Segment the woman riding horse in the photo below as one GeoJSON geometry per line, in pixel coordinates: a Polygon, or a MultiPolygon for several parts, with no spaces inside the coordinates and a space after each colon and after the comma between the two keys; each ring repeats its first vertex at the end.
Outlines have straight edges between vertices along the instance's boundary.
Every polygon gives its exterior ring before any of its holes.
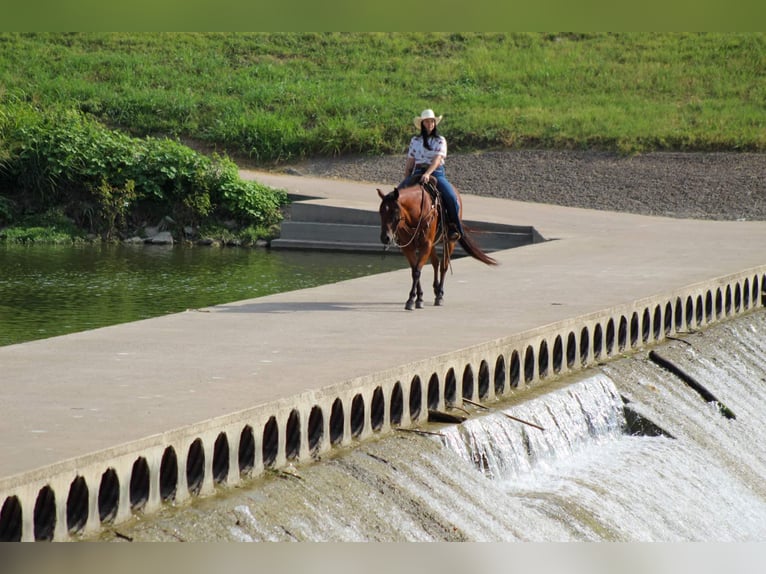
{"type": "Polygon", "coordinates": [[[402,189],[416,183],[426,184],[432,175],[437,181],[437,188],[441,195],[448,217],[447,227],[449,240],[458,240],[464,232],[461,224],[457,192],[446,178],[444,165],[447,154],[447,140],[437,132],[437,127],[443,116],[436,117],[432,109],[426,109],[417,117],[413,120],[416,127],[420,130],[420,134],[413,137],[410,142],[405,167],[405,177],[396,189],[402,189]]]}

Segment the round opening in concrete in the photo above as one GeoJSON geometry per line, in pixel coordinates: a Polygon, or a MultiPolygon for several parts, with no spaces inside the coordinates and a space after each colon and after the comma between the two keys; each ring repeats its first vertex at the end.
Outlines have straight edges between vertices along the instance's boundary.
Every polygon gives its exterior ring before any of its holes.
{"type": "Polygon", "coordinates": [[[611,317],[607,322],[606,335],[606,352],[608,357],[612,355],[614,351],[615,345],[615,328],[614,321],[611,317]]]}
{"type": "Polygon", "coordinates": [[[703,324],[704,314],[704,308],[702,296],[698,294],[696,302],[696,310],[695,317],[697,326],[701,326],[703,324]]]}
{"type": "Polygon", "coordinates": [[[651,328],[651,315],[649,309],[645,307],[642,317],[641,334],[642,332],[642,342],[647,343],[650,337],[652,329],[651,328]]]}
{"type": "Polygon", "coordinates": [[[117,515],[120,493],[120,488],[119,479],[115,469],[109,468],[102,474],[98,494],[98,503],[99,517],[102,524],[112,522],[117,515]]]}
{"type": "Polygon", "coordinates": [[[681,331],[683,328],[683,304],[681,299],[677,297],[675,307],[675,325],[676,331],[681,331]]]}
{"type": "Polygon", "coordinates": [[[439,381],[438,376],[435,372],[430,378],[428,386],[427,398],[428,402],[428,409],[438,409],[439,405],[440,397],[439,381]]]}
{"type": "Polygon", "coordinates": [[[390,401],[390,422],[391,426],[398,426],[401,424],[403,416],[404,402],[403,393],[401,384],[397,381],[392,390],[390,401]]]}
{"type": "Polygon", "coordinates": [[[55,494],[53,489],[47,485],[39,491],[34,508],[34,536],[36,541],[49,541],[53,540],[56,522],[56,511],[55,494]]]}
{"type": "Polygon", "coordinates": [[[376,432],[380,431],[383,426],[385,415],[385,403],[384,394],[382,389],[379,385],[374,391],[371,403],[371,409],[370,413],[371,419],[371,426],[373,431],[376,432]]]}
{"type": "Polygon", "coordinates": [[[587,327],[583,327],[580,334],[580,362],[582,366],[586,365],[588,361],[590,345],[590,336],[589,331],[587,327]]]}
{"type": "MultiPolygon", "coordinates": [[[[489,394],[490,386],[490,371],[488,363],[484,360],[482,360],[479,365],[478,386],[478,395],[480,400],[487,398],[489,394]]],[[[502,387],[499,394],[502,394],[504,389],[502,387]]],[[[502,385],[504,385],[504,381],[502,381],[502,385]]]]}
{"type": "Polygon", "coordinates": [[[297,409],[293,409],[288,417],[286,428],[286,432],[285,455],[288,460],[292,460],[297,459],[300,453],[301,431],[300,418],[300,414],[297,409]]]}
{"type": "Polygon", "coordinates": [[[352,437],[356,438],[360,436],[364,428],[365,416],[365,407],[363,398],[361,394],[357,394],[352,401],[350,417],[351,431],[352,437]]]}
{"type": "Polygon", "coordinates": [[[323,436],[324,430],[324,418],[322,410],[320,407],[315,405],[310,411],[308,423],[308,440],[309,450],[312,455],[315,455],[319,450],[323,436]]]}
{"type": "Polygon", "coordinates": [[[664,332],[666,336],[671,335],[673,326],[673,311],[671,303],[667,302],[665,307],[664,318],[664,332]]]}
{"type": "Polygon", "coordinates": [[[445,403],[450,406],[454,406],[457,401],[457,383],[455,373],[453,368],[450,368],[447,373],[445,380],[445,403]]]}
{"type": "Polygon", "coordinates": [[[553,371],[556,375],[560,373],[563,365],[563,344],[561,336],[557,335],[554,341],[553,352],[553,371]]]}
{"type": "Polygon", "coordinates": [[[705,318],[707,322],[711,322],[714,316],[713,297],[711,291],[707,291],[706,295],[705,304],[705,318]]]}
{"type": "Polygon", "coordinates": [[[262,458],[264,466],[268,468],[273,467],[276,461],[278,451],[279,437],[279,428],[275,417],[271,416],[264,427],[263,433],[262,452],[262,458]]]}
{"type": "Polygon", "coordinates": [[[743,300],[745,309],[749,309],[750,305],[750,295],[749,280],[745,279],[743,286],[743,300]]]}
{"type": "MultiPolygon", "coordinates": [[[[502,396],[506,391],[506,380],[507,382],[506,364],[504,356],[500,355],[495,362],[494,379],[494,388],[496,396],[502,396]]],[[[485,398],[486,394],[481,397],[485,398]]]]}
{"type": "Polygon", "coordinates": [[[638,345],[639,331],[639,319],[638,315],[635,311],[631,316],[630,331],[630,347],[634,348],[638,345]]]}
{"type": "Polygon", "coordinates": [[[178,464],[176,452],[172,446],[168,446],[163,453],[160,468],[160,496],[163,501],[174,500],[177,490],[178,476],[178,464]]]}
{"type": "Polygon", "coordinates": [[[10,496],[6,498],[0,511],[0,542],[20,542],[22,537],[22,506],[17,496],[10,496]]]}
{"type": "Polygon", "coordinates": [[[531,345],[527,347],[525,352],[524,363],[524,375],[525,383],[529,383],[533,381],[534,377],[535,360],[534,351],[531,345]]]}
{"type": "Polygon", "coordinates": [[[83,476],[77,476],[70,485],[66,506],[67,526],[69,534],[77,534],[85,527],[88,517],[89,495],[89,489],[83,476]]]}
{"type": "Polygon", "coordinates": [[[720,318],[723,313],[723,295],[719,287],[716,291],[715,302],[715,306],[716,318],[720,318]]]}
{"type": "Polygon", "coordinates": [[[625,316],[621,316],[620,318],[617,335],[618,339],[618,349],[620,352],[624,351],[627,345],[627,320],[625,316]]]}
{"type": "Polygon", "coordinates": [[[686,318],[686,325],[689,330],[693,327],[693,300],[691,296],[687,297],[685,310],[686,318]]]}
{"type": "Polygon", "coordinates": [[[598,360],[601,358],[603,347],[603,330],[601,324],[596,324],[594,328],[594,339],[593,343],[594,359],[598,360]]]}
{"type": "Polygon", "coordinates": [[[510,384],[512,388],[518,388],[521,381],[521,364],[520,358],[518,353],[515,349],[512,353],[510,363],[510,384]]]}
{"type": "Polygon", "coordinates": [[[725,312],[727,316],[731,314],[732,310],[732,295],[731,286],[727,284],[725,295],[725,312]]]}
{"type": "Polygon", "coordinates": [[[230,450],[228,438],[225,432],[221,432],[217,437],[214,444],[212,469],[214,482],[217,484],[224,484],[227,482],[230,464],[230,450]]]}
{"type": "Polygon", "coordinates": [[[255,444],[254,431],[251,426],[246,425],[240,433],[240,437],[238,451],[238,463],[240,475],[249,475],[254,467],[255,461],[255,444]]]}
{"type": "Polygon", "coordinates": [[[341,443],[344,435],[344,410],[342,400],[337,397],[332,406],[330,421],[330,437],[331,445],[337,445],[341,443]]]}
{"type": "Polygon", "coordinates": [[[409,411],[411,421],[416,421],[420,416],[422,408],[422,385],[419,376],[415,375],[412,380],[410,385],[409,400],[409,411]]]}
{"type": "Polygon", "coordinates": [[[577,355],[576,337],[574,333],[570,331],[567,337],[566,352],[566,356],[567,366],[570,370],[574,367],[577,355]]]}
{"type": "Polygon", "coordinates": [[[142,510],[149,498],[150,482],[150,475],[148,463],[144,457],[139,457],[134,463],[132,468],[130,482],[130,488],[129,492],[131,509],[135,511],[142,510]]]}
{"type": "Polygon", "coordinates": [[[190,445],[187,456],[186,469],[187,484],[189,493],[193,495],[198,495],[201,489],[204,480],[205,454],[202,441],[199,437],[190,445]]]}
{"type": "Polygon", "coordinates": [[[539,347],[538,352],[538,375],[540,379],[544,378],[548,376],[549,362],[549,355],[548,344],[546,340],[542,340],[539,347]]]}
{"type": "Polygon", "coordinates": [[[474,393],[474,377],[472,368],[469,363],[465,368],[463,373],[462,382],[462,397],[465,399],[472,400],[474,393]]]}

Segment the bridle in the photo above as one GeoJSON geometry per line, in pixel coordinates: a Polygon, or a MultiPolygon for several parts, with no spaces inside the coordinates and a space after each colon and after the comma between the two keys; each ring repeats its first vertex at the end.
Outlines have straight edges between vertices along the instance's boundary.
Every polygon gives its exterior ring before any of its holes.
{"type": "Polygon", "coordinates": [[[398,205],[394,215],[391,219],[391,227],[393,230],[393,234],[394,243],[397,247],[402,248],[409,246],[415,239],[423,226],[424,221],[426,220],[425,207],[425,189],[421,185],[421,200],[420,213],[416,227],[409,240],[405,244],[401,244],[398,235],[400,227],[403,224],[410,229],[412,229],[401,217],[401,208],[398,204],[398,199],[392,200],[398,205]]]}

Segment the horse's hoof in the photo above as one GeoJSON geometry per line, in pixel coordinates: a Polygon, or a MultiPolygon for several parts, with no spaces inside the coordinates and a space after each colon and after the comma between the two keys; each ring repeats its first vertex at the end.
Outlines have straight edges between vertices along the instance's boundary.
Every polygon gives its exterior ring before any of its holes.
{"type": "Polygon", "coordinates": [[[407,303],[405,305],[405,310],[413,310],[414,304],[412,301],[407,301],[407,303]]]}
{"type": "Polygon", "coordinates": [[[436,298],[434,302],[434,305],[437,306],[441,306],[442,304],[442,299],[440,298],[436,298]]]}
{"type": "Polygon", "coordinates": [[[416,302],[416,308],[418,309],[422,309],[424,305],[422,300],[416,302]]]}

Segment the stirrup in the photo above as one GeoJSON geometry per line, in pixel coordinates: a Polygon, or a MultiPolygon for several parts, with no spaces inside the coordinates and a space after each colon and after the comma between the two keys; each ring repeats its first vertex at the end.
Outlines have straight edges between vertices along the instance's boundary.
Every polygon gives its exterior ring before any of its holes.
{"type": "Polygon", "coordinates": [[[449,226],[448,231],[448,239],[452,241],[456,241],[460,239],[461,235],[457,228],[454,226],[449,226]]]}

